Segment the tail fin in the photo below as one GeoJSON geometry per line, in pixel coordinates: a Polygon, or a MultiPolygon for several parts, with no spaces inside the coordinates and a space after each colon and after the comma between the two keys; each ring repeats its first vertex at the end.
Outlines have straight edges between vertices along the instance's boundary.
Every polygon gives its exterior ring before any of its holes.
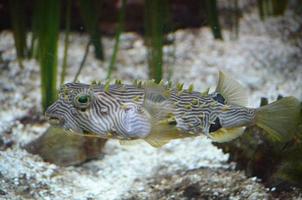
{"type": "Polygon", "coordinates": [[[274,102],[265,106],[261,107],[256,110],[256,114],[255,121],[256,125],[268,132],[270,137],[275,140],[278,140],[290,138],[291,134],[294,134],[297,128],[299,123],[301,122],[300,113],[301,106],[299,101],[294,97],[285,97],[280,100],[274,102]]]}

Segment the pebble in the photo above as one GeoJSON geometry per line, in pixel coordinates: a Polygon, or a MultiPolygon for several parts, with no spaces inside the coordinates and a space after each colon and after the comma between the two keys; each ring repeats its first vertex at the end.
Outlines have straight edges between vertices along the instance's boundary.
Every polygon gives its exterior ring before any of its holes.
{"type": "Polygon", "coordinates": [[[0,195],[6,195],[7,194],[4,190],[0,189],[0,195]]]}

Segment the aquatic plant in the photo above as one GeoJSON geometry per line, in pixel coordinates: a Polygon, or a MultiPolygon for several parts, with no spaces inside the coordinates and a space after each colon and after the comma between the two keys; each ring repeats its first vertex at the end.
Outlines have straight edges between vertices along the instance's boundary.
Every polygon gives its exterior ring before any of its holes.
{"type": "Polygon", "coordinates": [[[149,78],[154,79],[158,83],[162,79],[163,73],[163,50],[164,30],[165,16],[166,18],[165,12],[167,12],[167,0],[145,0],[145,43],[148,49],[148,53],[147,57],[149,69],[149,78]]]}
{"type": "Polygon", "coordinates": [[[42,102],[42,106],[44,110],[56,99],[57,90],[56,86],[57,74],[57,47],[59,30],[60,14],[60,0],[46,0],[44,1],[36,1],[37,17],[37,34],[38,43],[37,48],[37,59],[40,65],[41,83],[42,102]]]}
{"type": "Polygon", "coordinates": [[[261,20],[265,20],[267,17],[274,16],[283,15],[287,7],[288,1],[289,0],[278,1],[280,0],[258,0],[257,3],[258,7],[259,15],[261,19],[261,20]]]}
{"type": "Polygon", "coordinates": [[[25,1],[12,0],[10,2],[9,0],[10,7],[11,21],[12,23],[13,33],[17,55],[17,57],[20,67],[23,68],[22,59],[24,59],[27,55],[26,35],[26,31],[25,24],[26,20],[25,9],[25,1]]]}
{"type": "Polygon", "coordinates": [[[104,58],[104,54],[102,42],[101,37],[101,33],[98,26],[98,13],[100,13],[100,10],[97,11],[95,8],[95,4],[96,2],[92,0],[90,1],[83,0],[79,0],[80,5],[79,8],[80,9],[85,28],[87,29],[87,31],[90,35],[90,39],[94,47],[95,53],[95,57],[101,60],[105,59],[104,58]]]}
{"type": "Polygon", "coordinates": [[[108,68],[107,77],[107,79],[110,79],[111,77],[112,72],[115,68],[116,59],[117,53],[119,48],[120,36],[124,27],[125,13],[127,0],[122,0],[121,3],[121,7],[118,16],[118,23],[115,36],[115,42],[111,58],[108,68]]]}
{"type": "Polygon", "coordinates": [[[219,21],[219,14],[217,6],[217,1],[215,0],[207,0],[206,2],[207,10],[208,20],[211,27],[212,32],[215,39],[223,39],[221,31],[221,29],[219,21]]]}
{"type": "Polygon", "coordinates": [[[231,6],[233,13],[232,11],[231,22],[232,22],[231,25],[231,39],[238,39],[239,35],[239,25],[240,11],[238,3],[238,0],[232,0],[231,2],[231,6]]]}
{"type": "MultiPolygon", "coordinates": [[[[26,44],[25,7],[25,3],[14,0],[9,1],[12,25],[14,32],[15,43],[17,51],[17,55],[20,66],[22,66],[22,59],[28,55],[35,58],[39,61],[41,69],[42,102],[44,109],[53,101],[56,95],[55,89],[56,85],[57,63],[57,45],[59,26],[61,1],[48,2],[34,1],[31,29],[32,29],[32,35],[29,47],[28,49],[26,44]]],[[[172,26],[172,21],[169,17],[168,1],[152,0],[145,0],[145,43],[148,49],[148,53],[147,57],[149,69],[149,76],[157,82],[161,80],[163,76],[163,68],[164,60],[163,49],[165,36],[164,34],[170,31],[172,26]]],[[[79,8],[85,27],[90,36],[90,41],[94,48],[96,57],[100,59],[104,59],[104,53],[102,44],[101,35],[98,24],[98,17],[99,10],[95,9],[100,7],[95,5],[103,2],[101,1],[90,1],[78,0],[79,8]]],[[[126,0],[122,0],[118,20],[118,24],[115,36],[115,42],[107,74],[109,79],[115,67],[116,59],[120,41],[120,35],[123,29],[123,23],[125,16],[125,8],[126,0]]],[[[219,22],[219,17],[217,1],[206,0],[205,4],[207,9],[208,21],[212,29],[215,39],[222,39],[221,28],[219,22]]],[[[283,14],[287,6],[288,1],[266,0],[259,0],[258,5],[261,16],[283,14]]],[[[62,71],[60,75],[60,83],[63,83],[67,68],[67,62],[68,42],[71,19],[71,0],[66,0],[65,24],[64,57],[63,58],[62,71]]],[[[229,3],[233,9],[232,19],[233,23],[232,29],[234,34],[234,38],[238,38],[239,26],[239,15],[238,0],[233,0],[229,3]]],[[[172,71],[171,65],[168,69],[168,78],[171,77],[172,71]]],[[[80,72],[87,56],[85,53],[79,72],[80,72]]],[[[85,52],[88,52],[89,44],[85,52]]]]}
{"type": "Polygon", "coordinates": [[[87,58],[89,52],[89,48],[91,44],[91,40],[89,40],[86,46],[85,50],[84,55],[81,62],[77,72],[74,78],[73,82],[77,82],[78,78],[78,77],[80,74],[83,68],[87,58]]]}
{"type": "Polygon", "coordinates": [[[67,61],[68,48],[69,40],[70,25],[71,11],[72,2],[71,0],[67,0],[66,6],[65,21],[65,31],[64,48],[63,62],[62,66],[61,77],[60,83],[62,84],[64,83],[65,75],[66,75],[67,61]]]}

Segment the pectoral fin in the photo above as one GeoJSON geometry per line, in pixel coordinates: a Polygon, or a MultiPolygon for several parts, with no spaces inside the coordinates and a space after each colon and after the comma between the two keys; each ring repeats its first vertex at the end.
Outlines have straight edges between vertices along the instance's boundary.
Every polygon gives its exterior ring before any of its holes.
{"type": "Polygon", "coordinates": [[[144,86],[145,88],[144,100],[143,105],[144,109],[148,112],[153,121],[158,121],[164,119],[172,112],[173,112],[173,106],[169,100],[170,95],[169,91],[165,89],[162,85],[159,85],[153,82],[146,82],[144,86]]]}
{"type": "Polygon", "coordinates": [[[174,105],[169,101],[170,93],[168,90],[161,85],[156,84],[152,82],[148,82],[144,84],[145,90],[145,94],[143,106],[146,112],[151,123],[151,131],[149,135],[143,139],[152,146],[157,148],[162,146],[169,142],[173,139],[188,137],[189,134],[184,134],[179,130],[177,129],[175,124],[170,122],[175,122],[170,120],[174,118],[173,117],[174,105]]]}
{"type": "Polygon", "coordinates": [[[209,138],[215,142],[221,143],[230,141],[238,137],[243,134],[245,128],[243,127],[239,127],[241,128],[233,128],[225,129],[227,128],[222,128],[216,131],[209,134],[209,138]]]}

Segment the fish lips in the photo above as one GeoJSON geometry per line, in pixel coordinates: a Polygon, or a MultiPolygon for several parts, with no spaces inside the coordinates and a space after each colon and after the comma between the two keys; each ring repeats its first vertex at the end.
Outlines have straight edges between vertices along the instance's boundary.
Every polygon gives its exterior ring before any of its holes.
{"type": "Polygon", "coordinates": [[[55,114],[46,113],[45,115],[47,120],[52,126],[61,127],[63,126],[65,121],[63,117],[59,115],[55,114]]]}

